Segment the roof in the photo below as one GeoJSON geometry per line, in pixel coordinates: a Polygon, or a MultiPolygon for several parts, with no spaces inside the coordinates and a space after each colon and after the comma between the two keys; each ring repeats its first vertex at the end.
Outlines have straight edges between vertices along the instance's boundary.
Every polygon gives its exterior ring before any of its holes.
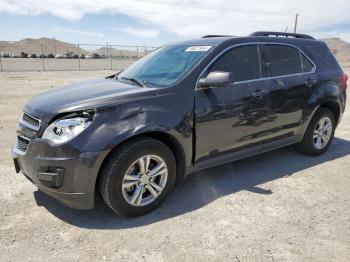
{"type": "Polygon", "coordinates": [[[231,44],[246,42],[276,42],[276,41],[284,43],[301,43],[306,41],[308,42],[313,41],[317,41],[312,36],[301,34],[296,34],[280,32],[274,32],[265,31],[261,32],[256,32],[248,36],[239,37],[233,36],[208,35],[201,38],[183,41],[175,43],[173,44],[186,45],[204,45],[217,46],[223,43],[228,42],[231,44]]]}

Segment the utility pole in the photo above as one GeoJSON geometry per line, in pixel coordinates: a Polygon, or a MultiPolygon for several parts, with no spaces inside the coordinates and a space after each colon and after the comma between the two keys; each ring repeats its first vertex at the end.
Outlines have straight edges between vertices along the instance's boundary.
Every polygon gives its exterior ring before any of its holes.
{"type": "Polygon", "coordinates": [[[298,18],[299,14],[297,13],[295,16],[294,32],[295,35],[297,31],[298,18]]]}
{"type": "Polygon", "coordinates": [[[110,68],[112,71],[113,66],[112,62],[113,64],[112,57],[112,47],[110,44],[109,48],[110,58],[110,68]]]}
{"type": "Polygon", "coordinates": [[[41,46],[41,50],[42,64],[42,70],[45,71],[44,55],[44,52],[43,43],[41,46]]]}
{"type": "Polygon", "coordinates": [[[80,62],[81,56],[80,46],[78,43],[77,46],[79,55],[77,56],[79,56],[78,59],[78,69],[80,72],[81,69],[81,65],[80,64],[81,60],[80,62]]]}

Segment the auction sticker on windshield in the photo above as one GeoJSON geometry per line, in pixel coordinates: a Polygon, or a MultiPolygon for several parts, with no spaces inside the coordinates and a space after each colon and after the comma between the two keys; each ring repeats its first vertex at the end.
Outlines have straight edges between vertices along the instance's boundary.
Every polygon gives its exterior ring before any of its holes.
{"type": "Polygon", "coordinates": [[[188,47],[185,51],[186,52],[205,52],[209,50],[212,46],[192,46],[188,47]]]}

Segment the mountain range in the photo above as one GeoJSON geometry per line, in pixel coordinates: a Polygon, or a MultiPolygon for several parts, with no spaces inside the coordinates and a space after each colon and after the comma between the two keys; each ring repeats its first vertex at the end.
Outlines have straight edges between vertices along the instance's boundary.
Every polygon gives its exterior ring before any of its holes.
{"type": "MultiPolygon", "coordinates": [[[[113,48],[94,45],[79,45],[61,41],[59,40],[44,37],[37,39],[27,38],[16,42],[0,41],[0,53],[7,53],[19,55],[23,52],[30,54],[42,54],[40,53],[49,54],[49,53],[56,54],[63,54],[71,52],[77,54],[90,54],[95,53],[108,56],[110,53],[114,56],[141,56],[143,52],[151,50],[153,48],[139,47],[140,48],[132,47],[113,48]]],[[[340,63],[344,63],[348,66],[350,66],[350,43],[346,42],[339,38],[326,38],[321,40],[325,42],[336,56],[340,63]]]]}

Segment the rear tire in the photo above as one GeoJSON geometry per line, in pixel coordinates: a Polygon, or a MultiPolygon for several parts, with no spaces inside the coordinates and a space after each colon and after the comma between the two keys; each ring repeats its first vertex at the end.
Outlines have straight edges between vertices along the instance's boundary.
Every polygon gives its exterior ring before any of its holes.
{"type": "Polygon", "coordinates": [[[176,178],[176,162],[172,151],[164,144],[157,140],[149,138],[141,138],[125,143],[118,148],[108,157],[101,170],[101,174],[99,184],[101,194],[106,204],[116,213],[122,216],[130,217],[142,215],[158,207],[164,200],[174,187],[176,178]]]}
{"type": "Polygon", "coordinates": [[[336,123],[334,115],[329,109],[321,108],[316,111],[307,128],[302,141],[298,146],[299,150],[305,154],[314,156],[322,154],[328,149],[332,142],[334,134],[336,123]]]}

